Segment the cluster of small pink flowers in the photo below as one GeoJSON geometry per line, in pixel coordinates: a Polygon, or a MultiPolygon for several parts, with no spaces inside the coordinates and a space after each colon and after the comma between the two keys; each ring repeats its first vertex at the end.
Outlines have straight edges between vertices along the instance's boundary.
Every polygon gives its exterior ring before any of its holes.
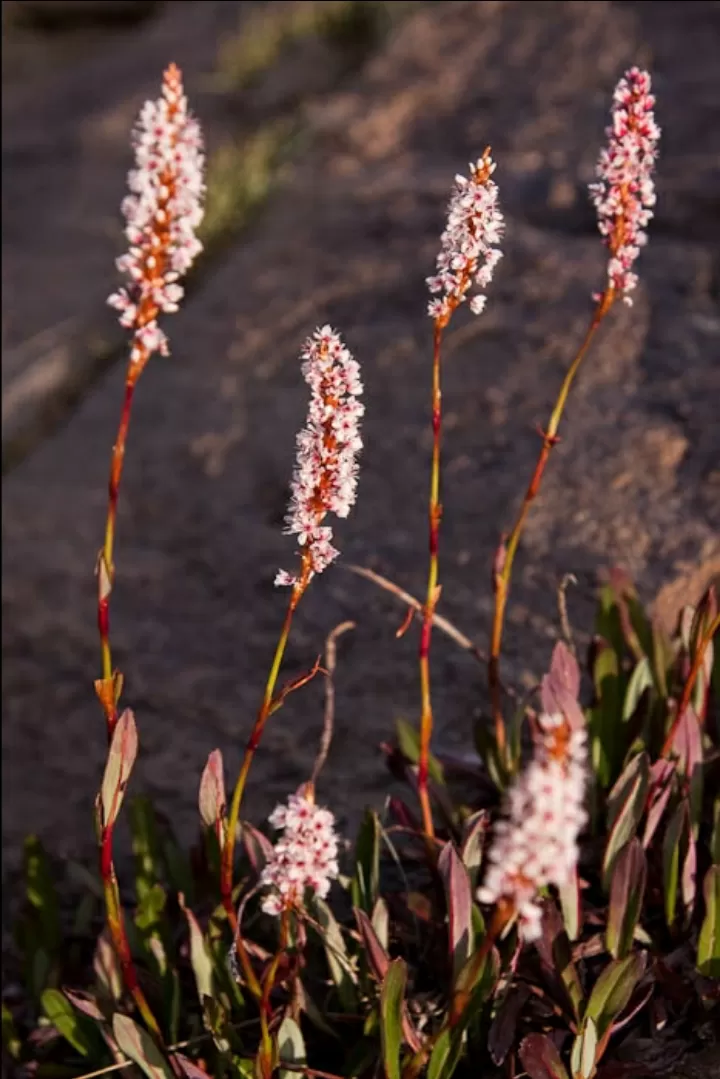
{"type": "Polygon", "coordinates": [[[133,134],[135,165],[128,178],[131,193],[122,202],[122,211],[126,221],[125,235],[130,244],[129,251],[117,260],[118,269],[129,277],[129,284],[108,297],[108,303],[121,312],[119,322],[125,327],[134,330],[133,359],[138,360],[156,351],[168,355],[167,337],[157,324],[158,314],[175,312],[183,295],[178,280],[189,268],[202,247],[196,233],[202,219],[204,190],[202,137],[198,122],[189,114],[179,69],[172,63],[164,74],[161,98],[144,104],[133,134]]]}
{"type": "MultiPolygon", "coordinates": [[[[358,399],[363,391],[359,366],[334,330],[327,325],[318,329],[307,341],[301,355],[303,376],[312,390],[306,425],[297,436],[297,458],[286,530],[290,534],[296,534],[307,559],[307,574],[322,572],[340,553],[332,544],[332,528],[321,523],[329,511],[341,518],[346,517],[355,501],[358,469],[356,456],[363,446],[358,427],[365,408],[358,399]]],[[[298,581],[297,575],[279,570],[275,584],[292,586],[298,581]]]]}
{"type": "Polygon", "coordinates": [[[497,824],[489,856],[489,865],[483,885],[478,891],[478,899],[485,904],[507,901],[518,916],[520,932],[524,940],[531,941],[540,935],[541,910],[537,900],[538,889],[551,884],[561,887],[568,882],[577,863],[579,833],[588,818],[584,807],[587,776],[586,730],[571,729],[563,716],[543,714],[538,718],[533,760],[514,782],[507,795],[507,819],[497,824]]]}
{"type": "Polygon", "coordinates": [[[301,904],[306,890],[310,889],[317,896],[324,899],[329,892],[331,881],[338,876],[338,844],[333,813],[318,806],[301,790],[289,798],[287,805],[279,805],[270,816],[269,821],[272,827],[281,831],[282,835],[274,845],[273,852],[261,875],[261,886],[271,889],[262,902],[262,908],[267,914],[278,915],[288,908],[301,904]]]}
{"type": "MultiPolygon", "coordinates": [[[[503,254],[497,246],[504,230],[503,217],[498,205],[498,189],[491,177],[496,167],[488,149],[476,163],[470,165],[470,179],[457,174],[449,206],[447,224],[441,239],[441,249],[436,263],[437,274],[426,279],[430,292],[443,294],[441,298],[430,300],[428,312],[432,318],[446,323],[457,306],[464,301],[473,283],[483,291],[491,281],[494,269],[503,254]]],[[[481,291],[469,301],[472,312],[479,315],[485,307],[486,295],[481,291]]]]}
{"type": "Polygon", "coordinates": [[[651,218],[656,200],[653,176],[660,130],[655,121],[653,111],[655,99],[651,92],[651,80],[648,73],[632,68],[621,78],[614,92],[611,126],[607,128],[608,145],[602,149],[597,169],[598,180],[590,185],[590,193],[598,214],[599,229],[609,249],[608,276],[610,287],[622,295],[626,303],[632,304],[630,293],[637,285],[637,276],[631,271],[641,248],[647,241],[646,228],[651,218]]]}

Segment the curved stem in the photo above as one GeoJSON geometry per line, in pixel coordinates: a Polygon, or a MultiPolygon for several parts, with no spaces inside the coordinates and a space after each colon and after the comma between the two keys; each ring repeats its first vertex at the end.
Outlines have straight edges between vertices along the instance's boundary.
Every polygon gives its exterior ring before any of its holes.
{"type": "Polygon", "coordinates": [[[615,291],[609,286],[598,301],[585,337],[564,378],[546,430],[543,434],[541,451],[515,523],[504,547],[500,549],[498,561],[494,574],[495,603],[491,634],[488,676],[497,749],[504,755],[506,745],[506,732],[502,713],[500,671],[500,658],[505,612],[509,591],[513,565],[522,532],[531,506],[539,490],[550,453],[554,445],[559,441],[557,433],[570,391],[581,364],[589,349],[597,329],[610,309],[615,298],[615,291]]]}
{"type": "Polygon", "coordinates": [[[108,502],[103,546],[98,558],[98,613],[97,617],[101,648],[102,666],[102,678],[95,685],[105,713],[109,740],[117,722],[117,696],[115,675],[113,669],[110,642],[110,598],[114,582],[115,572],[113,556],[119,494],[134,393],[141,367],[131,361],[128,366],[125,384],[125,390],[118,429],[112,453],[108,487],[108,502]]]}
{"type": "MultiPolygon", "coordinates": [[[[115,572],[113,561],[113,554],[118,500],[135,387],[147,356],[144,352],[142,360],[128,363],[123,401],[118,429],[112,453],[108,489],[108,503],[103,547],[99,555],[98,570],[98,628],[100,637],[102,664],[102,678],[96,682],[96,689],[105,713],[109,742],[116,727],[118,714],[119,676],[113,670],[109,635],[110,631],[109,607],[115,572]]],[[[148,1028],[162,1044],[162,1037],[160,1029],[139,984],[126,933],[113,858],[113,827],[102,829],[100,840],[100,869],[105,901],[107,925],[122,973],[123,980],[148,1028]]]]}
{"type": "Polygon", "coordinates": [[[262,701],[246,747],[245,753],[233,793],[221,863],[221,898],[238,948],[238,952],[251,991],[258,999],[261,994],[259,984],[250,964],[243,962],[244,949],[239,938],[239,927],[232,897],[234,857],[237,830],[241,806],[249,772],[267,721],[272,712],[273,698],[295,611],[308,583],[309,575],[305,566],[299,580],[292,590],[287,610],[268,676],[262,701]]]}
{"type": "Polygon", "coordinates": [[[706,632],[698,643],[690,672],[684,687],[682,696],[673,722],[667,736],[661,752],[661,757],[665,757],[670,753],[677,729],[686,710],[689,705],[693,690],[703,664],[707,648],[720,627],[720,613],[713,620],[706,632]]]}
{"type": "Polygon", "coordinates": [[[441,380],[441,356],[442,324],[436,319],[433,337],[432,416],[433,441],[429,503],[429,562],[427,586],[419,650],[421,697],[420,740],[418,775],[418,791],[425,835],[431,840],[435,835],[428,789],[429,759],[433,722],[429,660],[430,646],[434,612],[438,597],[439,549],[439,531],[442,513],[440,501],[440,464],[442,409],[441,380]]]}

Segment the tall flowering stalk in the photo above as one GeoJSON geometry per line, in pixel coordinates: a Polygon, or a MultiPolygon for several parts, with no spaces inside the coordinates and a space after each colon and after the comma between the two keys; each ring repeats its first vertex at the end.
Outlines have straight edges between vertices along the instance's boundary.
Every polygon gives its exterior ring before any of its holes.
{"type": "Polygon", "coordinates": [[[332,543],[332,528],[325,522],[329,513],[342,518],[347,516],[355,501],[357,481],[357,456],[361,448],[360,425],[364,407],[359,399],[363,390],[359,366],[334,330],[324,325],[308,339],[302,353],[302,371],[311,393],[306,425],[297,436],[297,457],[286,531],[297,536],[300,553],[300,564],[296,572],[278,571],[276,585],[290,587],[290,598],[258,713],[248,741],[232,799],[221,867],[221,895],[238,947],[238,953],[251,987],[258,987],[251,968],[245,960],[232,898],[234,853],[240,809],[250,768],[268,718],[283,699],[275,699],[275,689],[295,611],[312,578],[329,566],[339,553],[332,543]]]}
{"type": "MultiPolygon", "coordinates": [[[[117,261],[118,269],[127,275],[128,283],[109,297],[109,304],[120,311],[120,324],[132,332],[121,417],[111,459],[104,543],[98,559],[98,621],[102,658],[102,677],[94,683],[105,714],[111,757],[124,758],[126,729],[118,726],[118,702],[122,687],[122,676],[112,668],[109,607],[115,574],[113,555],[118,499],[133,398],[137,381],[154,351],[167,356],[169,342],[156,321],[161,313],[175,312],[184,292],[178,282],[202,248],[195,234],[202,218],[202,200],[204,192],[202,140],[199,124],[188,112],[180,70],[172,63],[164,73],[161,98],[145,103],[133,134],[135,165],[128,176],[130,192],[122,204],[130,250],[117,261]]],[[[115,816],[105,805],[100,821],[101,868],[109,929],[126,984],[150,1030],[159,1038],[160,1030],[137,981],[125,929],[113,859],[113,831],[115,816]]]]}
{"type": "Polygon", "coordinates": [[[564,378],[546,430],[542,434],[541,451],[512,531],[497,553],[493,576],[495,603],[491,634],[488,673],[497,749],[504,757],[506,740],[502,709],[499,665],[505,612],[514,560],[522,531],[531,505],[537,495],[551,450],[559,440],[557,432],[573,382],[598,328],[619,295],[631,305],[631,292],[638,282],[632,268],[647,237],[644,230],[651,218],[655,197],[652,175],[660,132],[653,115],[654,98],[650,92],[650,75],[633,67],[620,80],[614,92],[611,124],[606,130],[608,144],[601,152],[597,168],[597,179],[590,187],[590,195],[597,209],[599,230],[609,250],[606,288],[594,296],[595,306],[586,335],[564,378]]]}
{"type": "Polygon", "coordinates": [[[458,175],[449,205],[446,228],[442,235],[435,275],[426,280],[430,291],[437,296],[429,302],[428,312],[433,320],[432,417],[433,442],[429,502],[429,567],[419,651],[421,694],[420,745],[418,772],[418,790],[425,835],[430,838],[435,835],[428,789],[429,759],[433,722],[430,682],[429,657],[433,617],[439,596],[439,534],[442,511],[440,499],[440,469],[442,406],[441,381],[441,353],[443,333],[457,307],[464,302],[474,284],[478,290],[470,300],[470,309],[475,315],[482,312],[486,303],[485,289],[502,254],[497,245],[503,232],[503,218],[498,206],[498,189],[492,178],[495,166],[488,147],[480,159],[470,166],[470,178],[458,175]]]}
{"type": "Polygon", "coordinates": [[[144,104],[133,134],[135,165],[128,177],[130,192],[122,204],[129,250],[117,260],[118,269],[128,277],[128,283],[108,297],[108,303],[120,312],[119,323],[132,332],[121,417],[111,459],[108,506],[104,541],[98,564],[98,621],[102,653],[102,678],[95,685],[105,712],[110,737],[117,720],[118,676],[113,671],[109,635],[109,602],[114,580],[113,551],[119,491],[135,386],[152,353],[169,354],[167,337],[156,321],[161,313],[176,312],[184,291],[178,280],[187,272],[202,247],[195,233],[202,220],[204,191],[202,139],[199,123],[189,114],[180,70],[172,63],[164,73],[161,98],[144,104]]]}

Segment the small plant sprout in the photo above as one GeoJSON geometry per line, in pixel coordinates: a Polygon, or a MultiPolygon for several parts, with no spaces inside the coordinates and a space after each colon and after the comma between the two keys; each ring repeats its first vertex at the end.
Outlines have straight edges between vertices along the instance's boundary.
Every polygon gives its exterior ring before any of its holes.
{"type": "Polygon", "coordinates": [[[496,825],[494,839],[488,854],[489,866],[478,894],[479,901],[488,904],[503,902],[505,909],[518,917],[520,935],[528,942],[540,936],[541,909],[537,902],[538,891],[551,883],[560,889],[572,879],[578,856],[578,835],[586,820],[585,799],[587,776],[587,737],[584,727],[572,728],[564,716],[557,714],[541,714],[536,721],[534,733],[534,756],[527,767],[512,783],[507,793],[507,818],[496,825]]]}
{"type": "MultiPolygon", "coordinates": [[[[268,718],[282,702],[287,691],[275,698],[274,693],[295,610],[313,576],[323,571],[339,555],[332,543],[332,528],[324,523],[329,512],[345,518],[356,500],[357,456],[362,446],[359,427],[364,407],[358,399],[363,391],[359,366],[343,343],[338,333],[326,325],[316,330],[306,342],[301,354],[303,375],[311,390],[307,420],[297,439],[297,456],[286,531],[297,536],[300,549],[300,568],[295,575],[281,569],[276,578],[276,584],[289,586],[291,590],[286,614],[267,681],[263,698],[245,753],[231,803],[227,836],[222,858],[221,889],[224,905],[234,932],[238,936],[237,920],[232,898],[232,880],[235,839],[240,808],[249,770],[268,718]]],[[[307,681],[306,677],[288,688],[293,689],[307,681]]]]}
{"type": "Polygon", "coordinates": [[[465,301],[474,284],[479,290],[469,303],[474,314],[481,314],[486,300],[484,290],[489,284],[502,253],[498,246],[504,229],[503,218],[498,205],[498,187],[492,179],[495,167],[488,147],[479,159],[470,166],[470,177],[456,176],[436,265],[436,274],[426,280],[430,292],[438,297],[429,301],[428,312],[434,323],[433,373],[432,378],[432,419],[433,441],[429,503],[429,566],[419,651],[421,693],[420,748],[418,767],[418,793],[421,806],[424,832],[430,840],[435,833],[428,789],[429,760],[433,723],[429,662],[431,634],[434,614],[439,598],[439,535],[442,510],[440,499],[440,463],[442,418],[441,363],[442,334],[457,307],[465,301]]]}
{"type": "Polygon", "coordinates": [[[622,295],[627,304],[632,304],[630,293],[637,285],[637,276],[631,270],[642,248],[647,242],[646,228],[652,216],[656,199],[653,176],[660,130],[655,121],[653,110],[655,99],[651,92],[650,74],[633,67],[619,82],[614,93],[611,124],[606,131],[608,143],[601,152],[597,169],[597,181],[590,185],[590,194],[597,211],[599,229],[610,251],[607,269],[609,288],[622,295]]]}

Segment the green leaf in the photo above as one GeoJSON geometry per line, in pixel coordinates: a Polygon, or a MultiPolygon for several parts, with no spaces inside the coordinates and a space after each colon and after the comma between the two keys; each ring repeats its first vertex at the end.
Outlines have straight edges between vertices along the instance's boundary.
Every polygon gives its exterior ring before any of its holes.
{"type": "Polygon", "coordinates": [[[614,960],[605,967],[594,986],[587,1005],[585,1017],[593,1020],[597,1028],[597,1039],[602,1041],[606,1032],[615,1021],[627,1005],[633,992],[645,969],[645,953],[635,953],[623,959],[614,960]]]}
{"type": "Polygon", "coordinates": [[[568,1074],[560,1057],[558,1050],[548,1036],[540,1033],[532,1033],[524,1038],[519,1049],[519,1055],[522,1066],[530,1079],[568,1079],[568,1074]]]}
{"type": "Polygon", "coordinates": [[[705,876],[703,890],[705,905],[705,914],[699,935],[697,953],[697,967],[701,974],[714,978],[720,978],[720,865],[712,865],[705,876]]]}
{"type": "Polygon", "coordinates": [[[188,925],[190,938],[190,956],[200,1002],[204,1003],[206,997],[213,998],[213,964],[205,940],[199,925],[192,911],[186,906],[184,897],[181,892],[178,897],[179,904],[186,917],[188,925]]]}
{"type": "Polygon", "coordinates": [[[165,869],[162,858],[157,819],[151,801],[145,796],[136,796],[128,803],[128,813],[132,842],[132,848],[135,862],[136,890],[139,903],[142,904],[145,898],[157,885],[165,882],[165,869]]]}
{"type": "Polygon", "coordinates": [[[61,934],[58,900],[49,861],[40,840],[35,836],[29,836],[24,843],[24,874],[26,885],[26,897],[33,914],[33,921],[37,927],[35,934],[35,943],[42,946],[50,955],[54,955],[60,946],[61,934]]]}
{"type": "Polygon", "coordinates": [[[690,822],[686,800],[682,800],[677,806],[667,825],[663,841],[663,875],[665,915],[668,926],[672,927],[676,919],[678,889],[681,865],[684,861],[689,840],[690,822]]]}
{"type": "Polygon", "coordinates": [[[598,651],[593,668],[593,677],[595,688],[596,700],[590,712],[589,723],[593,752],[593,758],[599,783],[604,788],[609,785],[622,758],[625,732],[622,728],[622,698],[623,694],[618,655],[613,649],[603,645],[598,651]]]}
{"type": "Polygon", "coordinates": [[[468,872],[472,889],[476,888],[479,878],[485,841],[489,824],[489,818],[487,812],[481,810],[472,815],[464,822],[461,849],[462,860],[468,872]]]}
{"type": "Polygon", "coordinates": [[[637,837],[633,837],[620,853],[615,862],[612,874],[606,941],[608,949],[614,958],[623,958],[631,951],[635,931],[639,918],[645,891],[646,875],[646,858],[641,842],[637,837]]]}
{"type": "Polygon", "coordinates": [[[713,864],[720,864],[720,798],[716,798],[713,807],[713,827],[710,844],[710,854],[713,864]]]}
{"type": "Polygon", "coordinates": [[[138,929],[145,932],[151,931],[159,926],[162,914],[165,908],[167,896],[163,886],[156,882],[148,891],[143,891],[143,895],[138,904],[135,915],[135,923],[138,929]]]}
{"type": "Polygon", "coordinates": [[[675,660],[676,651],[659,622],[654,618],[652,626],[653,654],[653,668],[658,692],[663,701],[668,695],[668,673],[671,669],[675,660]]]}
{"type": "Polygon", "coordinates": [[[118,719],[112,738],[101,789],[102,822],[104,827],[112,826],[118,816],[132,769],[137,755],[138,743],[137,731],[133,713],[127,708],[118,719]]]}
{"type": "Polygon", "coordinates": [[[401,1079],[400,1056],[403,1042],[402,1025],[404,998],[407,976],[406,964],[400,957],[391,962],[381,988],[380,999],[380,1018],[383,1061],[387,1079],[401,1079]]]}
{"type": "MultiPolygon", "coordinates": [[[[307,1055],[303,1035],[297,1022],[289,1016],[285,1016],[278,1030],[277,1039],[279,1058],[281,1062],[300,1066],[307,1064],[307,1055]]],[[[279,1079],[297,1079],[298,1071],[280,1067],[279,1072],[279,1079]]]]}
{"type": "Polygon", "coordinates": [[[454,984],[473,949],[474,939],[472,916],[473,902],[469,877],[466,869],[452,842],[447,842],[443,849],[438,860],[438,870],[444,884],[448,917],[449,950],[452,963],[454,984]]]}
{"type": "Polygon", "coordinates": [[[356,979],[351,966],[342,932],[327,903],[318,897],[314,897],[313,906],[316,920],[322,931],[322,940],[331,976],[343,1008],[347,1012],[353,1012],[357,1006],[357,996],[355,988],[356,979]]]}
{"type": "Polygon", "coordinates": [[[41,1001],[43,1009],[48,1018],[58,1031],[74,1049],[84,1057],[88,1056],[93,1046],[92,1040],[88,1035],[81,1018],[75,1011],[70,1003],[60,991],[53,989],[46,989],[42,994],[41,1001]]]}
{"type": "MultiPolygon", "coordinates": [[[[404,720],[400,718],[396,722],[396,734],[399,748],[402,753],[412,764],[416,765],[419,760],[420,752],[419,731],[404,720]]],[[[431,753],[428,762],[428,775],[437,784],[441,786],[446,785],[442,765],[431,753]]]]}
{"type": "Polygon", "coordinates": [[[355,849],[355,869],[351,884],[352,905],[371,915],[378,897],[379,881],[380,823],[376,813],[368,809],[361,825],[355,849]]]}
{"type": "Polygon", "coordinates": [[[5,1050],[13,1061],[19,1059],[22,1047],[22,1043],[16,1029],[14,1020],[9,1008],[5,1002],[2,1003],[2,1043],[5,1050]]]}
{"type": "Polygon", "coordinates": [[[434,1046],[430,1059],[427,1072],[427,1079],[451,1079],[464,1051],[465,1033],[464,1029],[453,1028],[444,1030],[434,1046]]]}
{"type": "Polygon", "coordinates": [[[647,656],[644,656],[637,664],[632,673],[625,692],[622,715],[623,721],[627,722],[634,714],[645,691],[652,688],[654,683],[650,662],[647,656]]]}
{"type": "Polygon", "coordinates": [[[163,1057],[158,1047],[147,1032],[136,1024],[127,1016],[117,1012],[113,1017],[112,1026],[114,1038],[122,1052],[137,1065],[148,1079],[173,1079],[172,1071],[167,1061],[163,1057]]]}
{"type": "Polygon", "coordinates": [[[592,1079],[595,1073],[598,1043],[598,1034],[596,1025],[592,1018],[586,1017],[577,1036],[574,1041],[571,1053],[571,1068],[573,1079],[592,1079]]]}
{"type": "Polygon", "coordinates": [[[603,861],[603,885],[605,892],[609,890],[614,863],[621,850],[635,834],[644,811],[650,776],[649,756],[644,752],[632,758],[617,781],[608,798],[608,824],[609,834],[603,861]]]}

